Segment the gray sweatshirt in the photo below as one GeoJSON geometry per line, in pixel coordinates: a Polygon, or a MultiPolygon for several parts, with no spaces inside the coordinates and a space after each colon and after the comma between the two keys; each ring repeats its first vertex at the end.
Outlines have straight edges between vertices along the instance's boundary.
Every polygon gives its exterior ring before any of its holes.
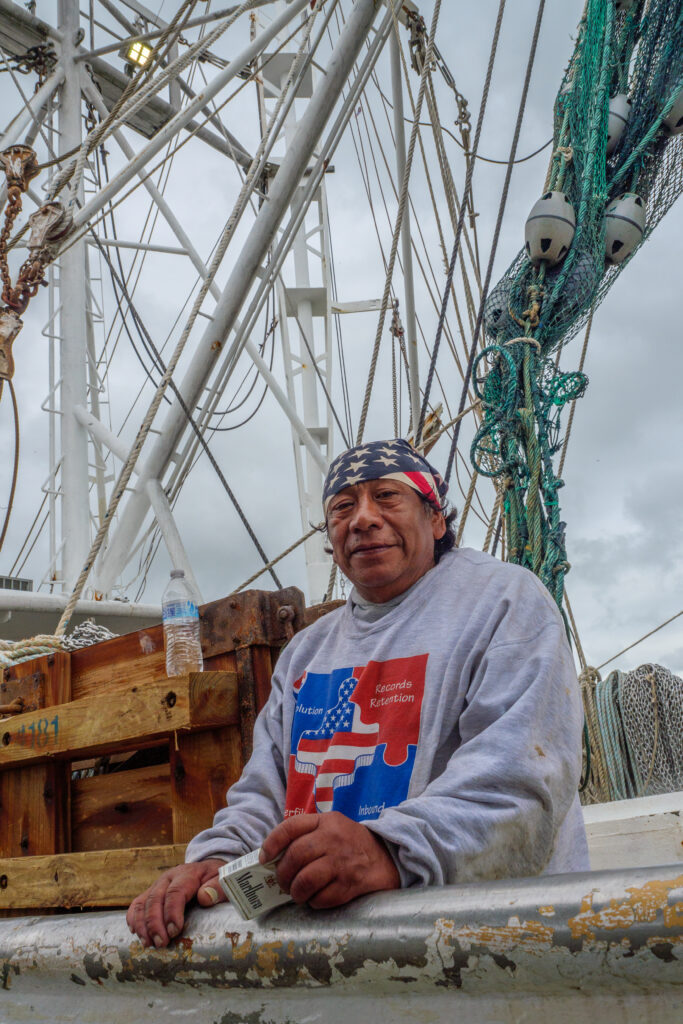
{"type": "Polygon", "coordinates": [[[339,810],[385,839],[404,885],[435,885],[588,869],[587,843],[577,791],[581,765],[582,710],[574,666],[561,616],[547,591],[531,572],[467,548],[449,553],[378,621],[366,621],[353,615],[351,600],[294,637],[277,662],[270,699],[256,722],[253,754],[211,827],[194,838],[186,850],[188,862],[214,857],[228,860],[258,847],[272,828],[290,814],[339,810]]]}

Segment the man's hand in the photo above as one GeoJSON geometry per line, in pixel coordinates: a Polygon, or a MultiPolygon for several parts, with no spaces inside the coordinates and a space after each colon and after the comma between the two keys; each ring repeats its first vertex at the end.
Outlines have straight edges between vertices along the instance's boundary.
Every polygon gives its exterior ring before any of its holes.
{"type": "Polygon", "coordinates": [[[308,902],[312,907],[319,909],[339,906],[363,894],[400,887],[400,878],[396,867],[382,840],[363,825],[357,823],[340,813],[332,812],[291,816],[275,828],[263,842],[261,858],[262,863],[274,860],[282,854],[277,866],[277,875],[280,886],[298,903],[308,902]]]}
{"type": "Polygon", "coordinates": [[[164,947],[182,931],[186,903],[196,895],[200,905],[206,907],[222,902],[226,899],[218,879],[218,871],[225,862],[219,859],[211,859],[199,862],[180,865],[164,872],[154,884],[131,903],[126,918],[130,930],[139,936],[144,946],[164,947]]]}

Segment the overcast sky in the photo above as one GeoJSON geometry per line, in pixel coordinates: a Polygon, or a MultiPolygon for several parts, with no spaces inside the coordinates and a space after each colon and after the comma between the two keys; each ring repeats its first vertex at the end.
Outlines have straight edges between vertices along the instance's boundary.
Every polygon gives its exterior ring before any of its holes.
{"type": "MultiPolygon", "coordinates": [[[[681,207],[676,204],[596,312],[585,369],[591,384],[577,408],[560,497],[571,566],[567,586],[588,660],[597,665],[683,607],[683,528],[679,509],[683,491],[679,452],[683,435],[683,410],[679,392],[683,369],[679,282],[681,207]]],[[[269,394],[246,428],[211,437],[212,448],[270,557],[301,535],[289,428],[269,394]]],[[[199,462],[177,504],[177,520],[206,601],[223,596],[258,567],[258,556],[204,458],[199,462]]],[[[25,317],[26,327],[15,346],[17,391],[22,425],[22,459],[16,508],[0,563],[0,572],[8,572],[42,497],[40,488],[47,474],[47,416],[40,408],[47,391],[47,342],[40,332],[47,318],[46,295],[40,294],[25,317]]],[[[339,299],[347,301],[379,298],[384,283],[382,258],[350,134],[339,147],[326,180],[339,299]]],[[[195,142],[177,153],[165,194],[205,260],[233,205],[240,181],[227,158],[195,142]]],[[[508,157],[537,6],[536,0],[514,0],[506,14],[480,148],[481,154],[500,159],[508,157]]],[[[552,102],[571,51],[583,0],[547,3],[518,153],[525,156],[551,138],[552,102]]],[[[436,41],[476,121],[498,2],[483,0],[478,5],[444,3],[436,41]]],[[[136,303],[157,344],[163,344],[197,276],[182,257],[149,256],[134,295],[136,303]]],[[[148,387],[134,406],[143,373],[124,335],[112,360],[102,417],[131,442],[152,393],[148,387]]],[[[542,191],[549,150],[515,169],[492,278],[495,284],[522,244],[526,215],[542,191]]],[[[374,116],[393,170],[390,139],[380,94],[373,85],[353,118],[371,168],[373,207],[384,246],[388,247],[396,207],[378,146],[368,147],[363,125],[374,116]],[[386,215],[372,161],[376,160],[390,206],[386,215]]],[[[377,322],[377,314],[343,317],[344,348],[355,431],[377,322]]],[[[479,163],[474,188],[480,251],[487,262],[505,167],[479,163]]],[[[683,617],[615,663],[625,669],[652,659],[683,672],[683,617]]],[[[392,435],[390,349],[384,346],[365,438],[392,435]]],[[[416,159],[412,200],[441,289],[444,275],[433,211],[421,167],[416,159]]],[[[252,152],[259,140],[252,85],[226,108],[225,123],[252,152]]],[[[117,212],[119,238],[138,239],[148,202],[140,189],[117,212]]],[[[438,369],[449,404],[457,407],[461,384],[455,365],[445,345],[438,369]]],[[[143,601],[159,601],[170,562],[162,545],[149,575],[143,601]]],[[[426,340],[432,344],[437,315],[418,272],[418,311],[426,340]]],[[[307,585],[301,548],[277,567],[283,584],[307,585]]],[[[21,572],[39,583],[48,557],[45,534],[21,572]]],[[[247,41],[247,24],[229,31],[213,48],[222,56],[232,55],[247,41]]],[[[457,112],[452,94],[440,80],[437,88],[442,123],[451,130],[457,112]]],[[[254,217],[243,224],[217,280],[223,286],[254,217]]],[[[461,152],[445,137],[456,186],[461,193],[466,169],[461,152]]],[[[105,272],[94,285],[109,324],[115,308],[105,272]]],[[[453,238],[435,159],[432,169],[448,249],[453,238]]],[[[470,516],[463,543],[481,547],[484,527],[470,516]]],[[[564,350],[563,369],[577,368],[582,335],[564,350]]],[[[8,121],[16,95],[3,74],[0,97],[8,121]]],[[[6,400],[0,406],[0,429],[10,438],[11,410],[6,400]]],[[[152,241],[177,244],[160,217],[152,241]]],[[[390,94],[387,53],[377,67],[382,90],[390,94]]],[[[437,466],[444,466],[449,444],[443,439],[430,456],[437,466]]],[[[53,21],[56,2],[38,0],[37,15],[53,21]]],[[[282,380],[279,332],[275,333],[274,370],[282,380]]],[[[153,6],[168,20],[178,5],[169,1],[153,6]]],[[[0,506],[7,502],[7,466],[0,475],[0,506]]],[[[339,366],[335,364],[333,396],[341,409],[339,366]]],[[[121,163],[114,141],[107,144],[113,169],[121,163]]],[[[262,389],[258,385],[242,411],[252,411],[262,389]]],[[[419,6],[429,24],[434,4],[426,0],[419,6]]],[[[462,453],[468,459],[470,430],[463,429],[462,453]]],[[[493,492],[489,485],[480,492],[488,510],[493,492]]],[[[396,274],[396,291],[403,303],[402,279],[396,274]]],[[[232,395],[247,363],[226,392],[232,395]]],[[[129,132],[130,143],[138,148],[143,140],[129,132]]],[[[100,277],[99,261],[93,257],[93,277],[100,277]]],[[[454,482],[453,502],[463,504],[454,482]]],[[[333,450],[344,447],[337,431],[333,450]]],[[[424,143],[433,155],[428,131],[424,143]]],[[[121,253],[126,268],[131,253],[121,253]]],[[[422,374],[428,358],[422,350],[422,374]]]]}

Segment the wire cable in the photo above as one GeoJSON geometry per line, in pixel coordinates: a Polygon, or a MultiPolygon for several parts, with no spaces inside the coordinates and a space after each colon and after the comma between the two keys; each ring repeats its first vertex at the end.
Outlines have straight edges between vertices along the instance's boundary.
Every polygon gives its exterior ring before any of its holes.
{"type": "MultiPolygon", "coordinates": [[[[468,361],[466,378],[461,395],[458,411],[459,414],[464,407],[468,392],[468,386],[476,353],[485,305],[507,200],[510,182],[525,109],[531,77],[534,65],[539,35],[545,8],[545,0],[539,0],[534,32],[532,38],[517,119],[499,206],[498,214],[489,256],[487,271],[482,291],[475,329],[468,361]]],[[[445,480],[449,480],[462,421],[458,421],[455,428],[446,469],[445,480]]]]}
{"type": "MultiPolygon", "coordinates": [[[[472,181],[475,159],[468,160],[464,188],[446,284],[443,294],[442,304],[433,351],[425,387],[424,398],[415,439],[417,445],[421,442],[424,425],[440,342],[443,331],[456,262],[459,254],[468,200],[472,189],[472,181]]],[[[500,0],[493,36],[480,108],[478,116],[472,152],[473,157],[477,153],[489,94],[506,1],[500,0]]],[[[470,373],[466,372],[464,376],[464,394],[467,394],[470,373]]],[[[463,401],[458,412],[465,406],[463,401]]]]}
{"type": "MultiPolygon", "coordinates": [[[[10,378],[4,382],[8,387],[12,403],[14,420],[14,452],[12,476],[12,480],[9,497],[2,530],[0,534],[0,549],[1,551],[6,537],[13,508],[15,494],[18,475],[20,443],[19,418],[15,391],[12,380],[10,378]]],[[[0,397],[3,391],[0,387],[0,397]]]]}
{"type": "MultiPolygon", "coordinates": [[[[235,495],[225,477],[183,398],[171,376],[169,384],[190,426],[195,433],[231,502],[263,561],[268,564],[268,556],[261,545],[235,495]]],[[[152,339],[138,315],[131,298],[128,294],[124,284],[119,277],[118,282],[124,296],[132,314],[139,328],[146,336],[148,345],[154,355],[160,369],[164,375],[168,372],[163,360],[152,339]]],[[[93,231],[93,236],[105,259],[109,264],[111,273],[118,279],[116,271],[104,251],[104,247],[93,231]]],[[[278,589],[282,589],[282,585],[272,567],[269,571],[278,589]]]]}

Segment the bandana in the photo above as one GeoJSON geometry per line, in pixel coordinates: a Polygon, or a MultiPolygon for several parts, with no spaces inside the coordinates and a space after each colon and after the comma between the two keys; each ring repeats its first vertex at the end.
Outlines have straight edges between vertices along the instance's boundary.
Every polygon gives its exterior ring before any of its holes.
{"type": "Polygon", "coordinates": [[[440,510],[448,488],[440,474],[404,439],[372,442],[351,448],[337,456],[330,465],[323,489],[323,508],[326,516],[330,499],[344,489],[358,483],[380,479],[393,479],[406,484],[428,500],[436,508],[440,510]]]}

